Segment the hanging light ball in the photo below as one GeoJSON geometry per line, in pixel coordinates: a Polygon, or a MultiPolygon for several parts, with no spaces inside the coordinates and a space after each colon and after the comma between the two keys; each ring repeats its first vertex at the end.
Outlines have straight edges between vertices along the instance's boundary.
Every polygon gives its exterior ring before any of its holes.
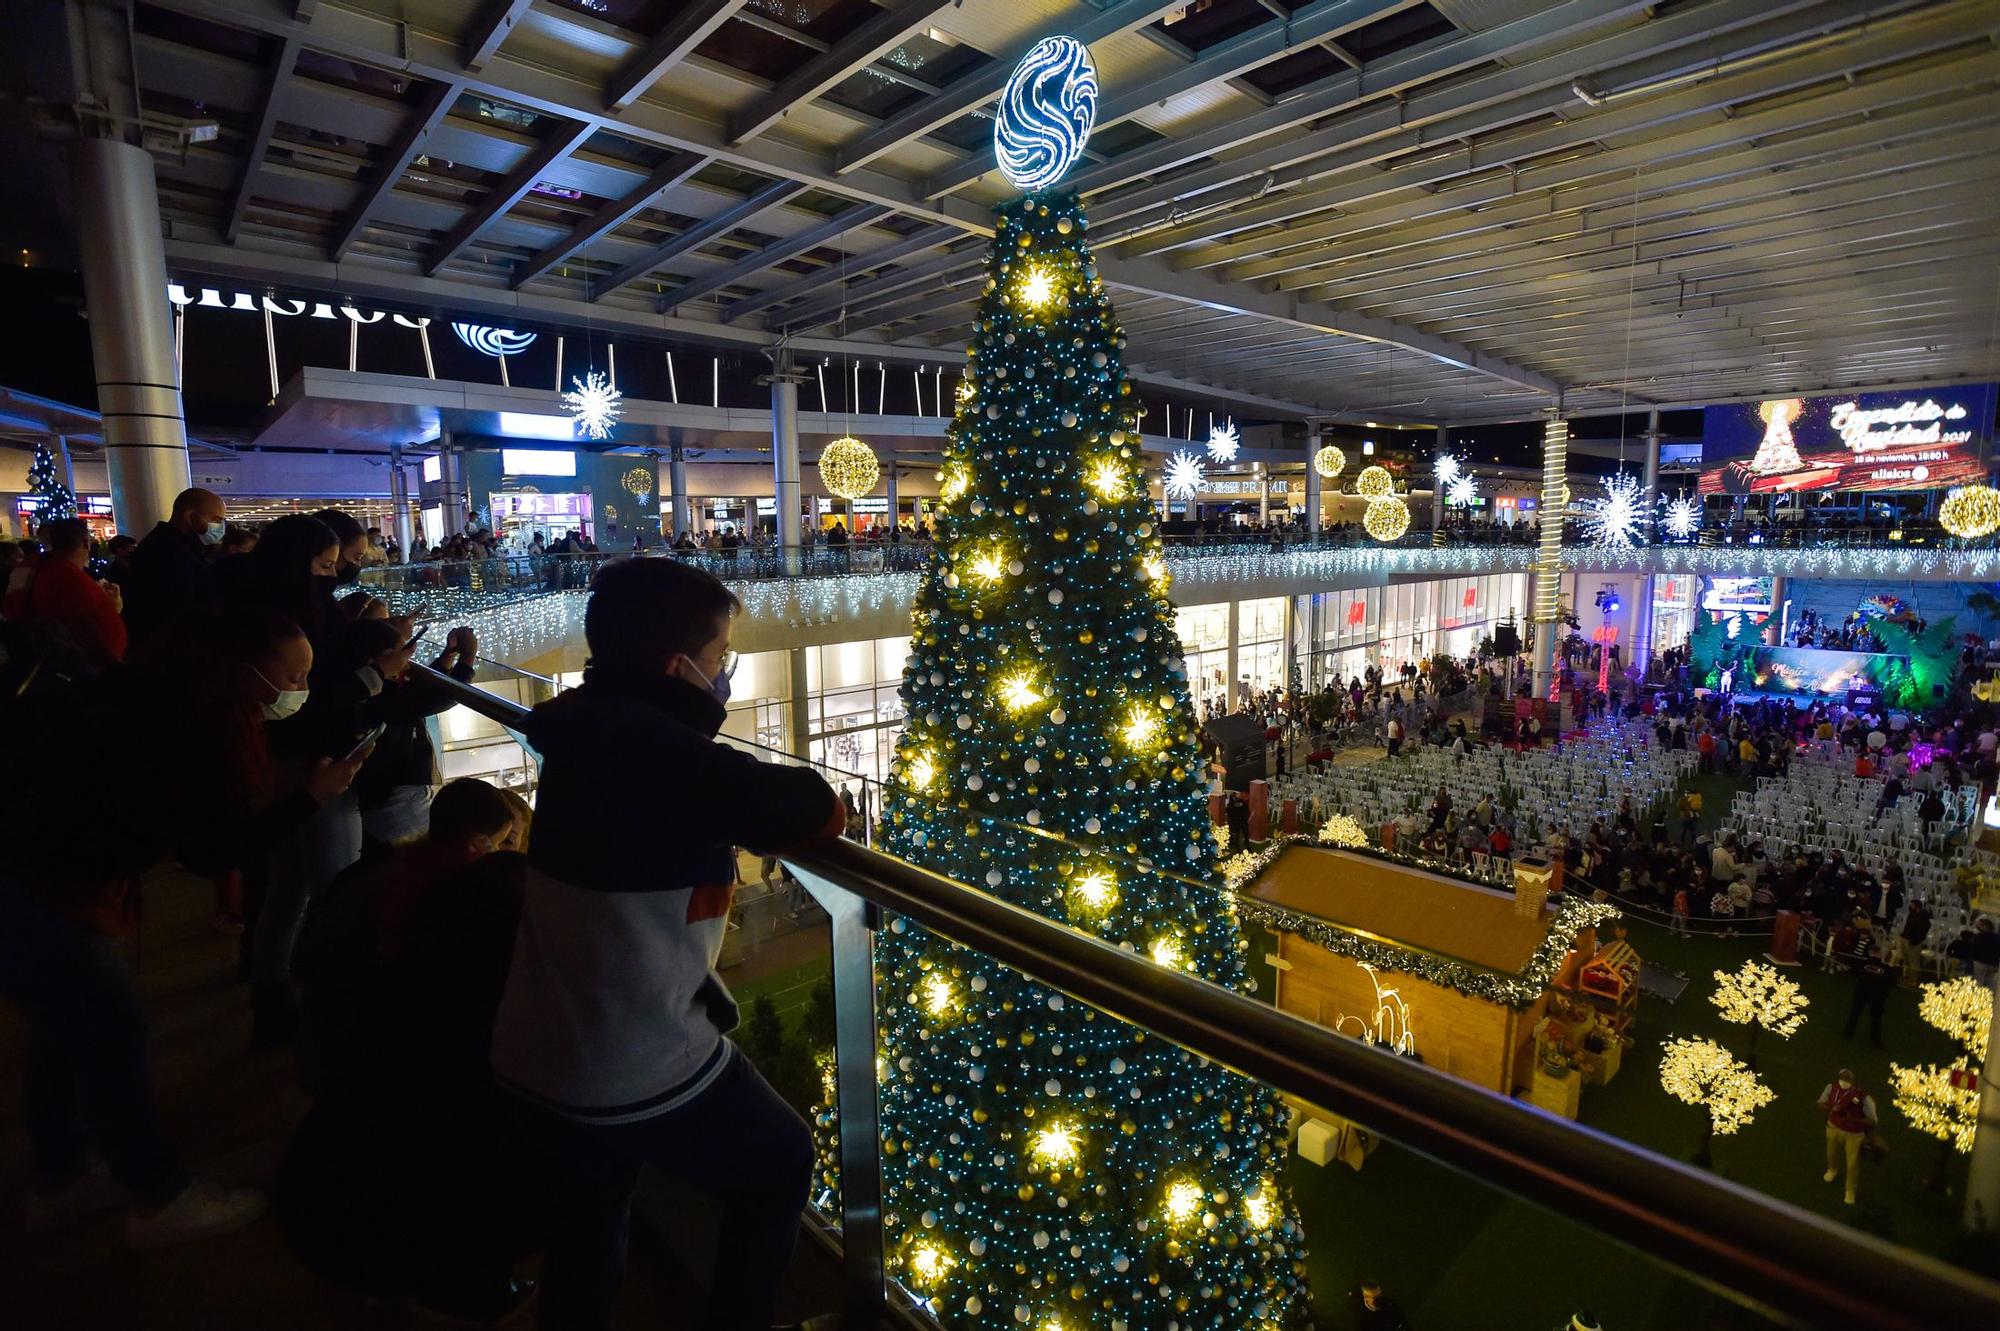
{"type": "Polygon", "coordinates": [[[1983,483],[1955,488],[1948,493],[1941,504],[1938,513],[1940,523],[1951,535],[1964,539],[1972,539],[1988,535],[2000,529],[2000,491],[1983,483]]]}
{"type": "Polygon", "coordinates": [[[837,439],[827,445],[820,457],[818,465],[821,478],[829,494],[851,502],[869,494],[875,487],[880,477],[880,467],[874,450],[863,441],[850,436],[837,439]]]}
{"type": "Polygon", "coordinates": [[[1334,479],[1344,470],[1346,459],[1343,451],[1336,446],[1328,445],[1320,448],[1315,454],[1313,460],[1314,469],[1323,479],[1334,479]]]}
{"type": "Polygon", "coordinates": [[[621,484],[624,489],[642,504],[653,491],[655,478],[653,472],[643,467],[632,467],[621,476],[621,484]]]}
{"type": "Polygon", "coordinates": [[[1390,496],[1394,493],[1394,483],[1391,475],[1383,466],[1371,464],[1360,471],[1357,475],[1355,485],[1356,493],[1372,499],[1390,496]]]}
{"type": "Polygon", "coordinates": [[[1410,509],[1401,498],[1390,495],[1371,498],[1364,514],[1363,525],[1368,535],[1380,542],[1389,542],[1399,539],[1408,531],[1411,521],[1410,509]]]}

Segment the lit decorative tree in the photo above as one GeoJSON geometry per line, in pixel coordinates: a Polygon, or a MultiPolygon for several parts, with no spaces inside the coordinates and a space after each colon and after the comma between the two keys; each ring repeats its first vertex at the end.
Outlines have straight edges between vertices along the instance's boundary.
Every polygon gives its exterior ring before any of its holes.
{"type": "Polygon", "coordinates": [[[1693,1161],[1702,1166],[1712,1166],[1712,1139],[1717,1135],[1733,1135],[1753,1119],[1755,1111],[1776,1097],[1753,1070],[1737,1060],[1718,1043],[1706,1039],[1675,1037],[1664,1043],[1660,1069],[1662,1088],[1680,1101],[1707,1110],[1703,1135],[1693,1161]]]}
{"type": "Polygon", "coordinates": [[[38,442],[35,446],[27,478],[31,493],[42,501],[36,515],[37,526],[50,521],[77,517],[78,510],[73,492],[62,480],[53,451],[46,444],[38,442]]]}
{"type": "MultiPolygon", "coordinates": [[[[1961,1153],[1971,1154],[1977,1134],[1980,1095],[1979,1080],[1990,1034],[1993,1011],[1993,992],[1969,976],[1923,985],[1919,1016],[1961,1045],[1960,1055],[1948,1066],[1891,1064],[1892,1101],[1897,1109],[1918,1129],[1961,1153]]],[[[1941,1161],[1932,1182],[1941,1187],[1943,1170],[1941,1161]]]]}
{"type": "Polygon", "coordinates": [[[1760,1030],[1768,1030],[1781,1038],[1790,1038],[1804,1023],[1809,1002],[1796,983],[1781,975],[1772,965],[1748,960],[1736,972],[1714,971],[1717,987],[1710,997],[1724,1021],[1748,1027],[1745,1061],[1752,1070],[1756,1067],[1756,1042],[1760,1030]]]}
{"type": "MultiPolygon", "coordinates": [[[[934,561],[917,595],[886,844],[896,854],[1172,967],[1243,990],[1247,944],[1217,883],[1195,729],[1155,515],[1145,497],[1137,422],[1120,358],[1125,343],[1084,240],[1086,221],[1074,194],[1047,189],[1001,207],[968,357],[972,391],[960,402],[945,454],[934,561]]],[[[1304,1313],[1302,1234],[1284,1182],[1286,1110],[1274,1094],[898,919],[880,937],[884,1227],[890,1267],[949,1327],[1241,1331],[1283,1326],[1304,1313]]]]}

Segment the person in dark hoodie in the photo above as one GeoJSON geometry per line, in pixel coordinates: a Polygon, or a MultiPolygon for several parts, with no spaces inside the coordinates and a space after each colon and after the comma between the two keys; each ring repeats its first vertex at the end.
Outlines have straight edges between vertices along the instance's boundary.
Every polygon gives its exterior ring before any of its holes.
{"type": "Polygon", "coordinates": [[[601,1331],[609,1325],[625,1266],[630,1206],[642,1167],[650,1164],[714,1197],[721,1231],[704,1325],[712,1331],[765,1331],[795,1242],[813,1161],[810,1131],[727,1038],[739,1013],[715,969],[732,899],[736,845],[773,852],[842,834],[846,812],[830,786],[811,770],[764,763],[717,742],[734,665],[729,639],[738,601],[714,576],[679,561],[634,559],[606,565],[595,580],[584,624],[591,659],[582,685],[537,708],[525,730],[543,760],[519,932],[493,1031],[492,1064],[500,1084],[524,1099],[556,1184],[538,1314],[543,1331],[601,1331]],[[606,828],[647,826],[644,839],[607,835],[606,828]]]}

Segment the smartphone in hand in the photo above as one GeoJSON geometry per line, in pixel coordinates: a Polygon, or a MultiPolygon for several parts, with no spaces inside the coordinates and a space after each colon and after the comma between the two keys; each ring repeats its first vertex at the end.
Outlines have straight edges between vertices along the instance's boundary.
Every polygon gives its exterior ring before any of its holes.
{"type": "Polygon", "coordinates": [[[341,762],[352,762],[362,757],[375,746],[386,732],[386,724],[377,724],[368,730],[345,756],[341,762]]]}

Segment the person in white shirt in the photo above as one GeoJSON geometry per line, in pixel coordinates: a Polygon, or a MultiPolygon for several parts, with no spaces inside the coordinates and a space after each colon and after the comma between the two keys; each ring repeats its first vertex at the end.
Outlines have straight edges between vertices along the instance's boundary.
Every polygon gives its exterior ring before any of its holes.
{"type": "Polygon", "coordinates": [[[1869,733],[1867,737],[1867,748],[1874,753],[1878,753],[1885,748],[1888,741],[1887,736],[1878,724],[1869,733]]]}
{"type": "Polygon", "coordinates": [[[1982,755],[1991,756],[2000,745],[2000,735],[1996,735],[1995,731],[1989,728],[1979,734],[1976,741],[1977,749],[1982,755]]]}
{"type": "Polygon", "coordinates": [[[1713,879],[1718,885],[1725,885],[1737,878],[1739,867],[1735,854],[1738,844],[1736,837],[1732,833],[1722,844],[1715,846],[1711,854],[1711,871],[1713,879]]]}

